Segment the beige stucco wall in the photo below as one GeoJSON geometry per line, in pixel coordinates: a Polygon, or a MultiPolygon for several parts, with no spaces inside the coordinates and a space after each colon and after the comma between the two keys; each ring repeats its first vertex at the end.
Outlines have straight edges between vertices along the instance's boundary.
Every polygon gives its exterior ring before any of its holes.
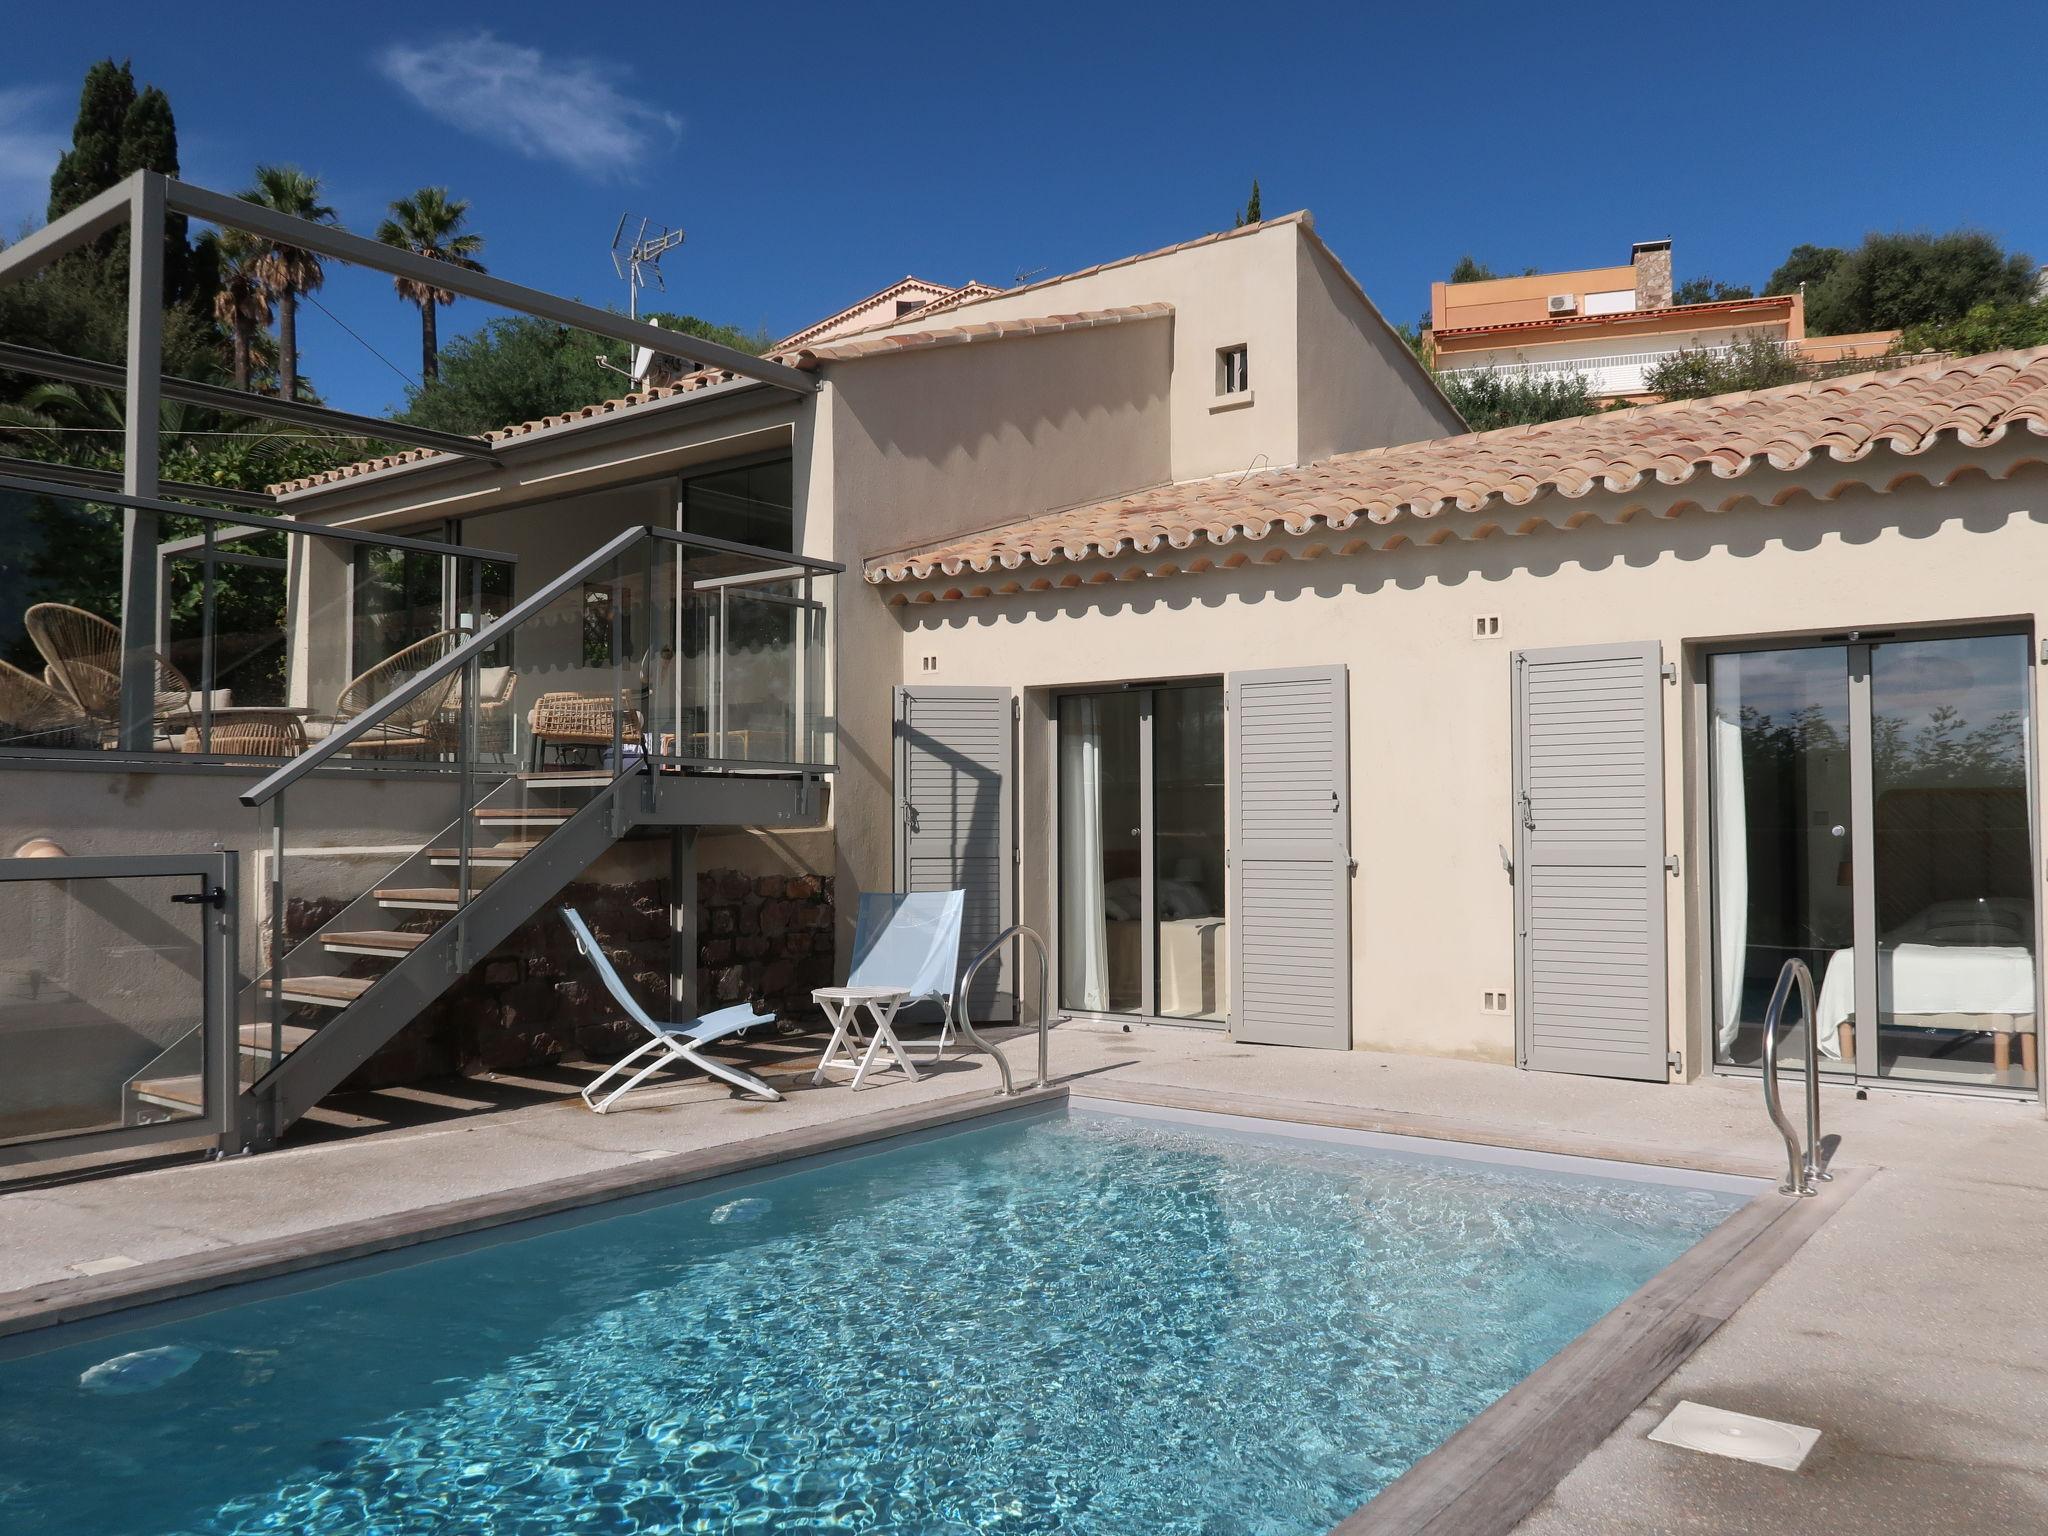
{"type": "Polygon", "coordinates": [[[1303,238],[1297,242],[1297,353],[1300,382],[1297,460],[1307,462],[1337,453],[1428,439],[1466,431],[1465,424],[1398,335],[1393,332],[1319,242],[1303,238]]]}
{"type": "MultiPolygon", "coordinates": [[[[1653,488],[1643,501],[1603,495],[1541,503],[1513,518],[1588,518],[1581,526],[1444,542],[1018,597],[894,607],[903,655],[937,655],[936,684],[1004,684],[1023,689],[1200,675],[1263,667],[1342,663],[1350,669],[1354,1044],[1496,1060],[1513,1059],[1513,1019],[1482,1012],[1482,991],[1513,989],[1512,893],[1496,845],[1512,846],[1510,656],[1515,648],[1654,640],[1685,670],[1664,709],[1667,846],[1683,858],[1668,910],[1671,1043],[1696,1071],[1705,1034],[1690,976],[1698,962],[1706,873],[1695,849],[1686,720],[1694,687],[1689,644],[1735,637],[2025,617],[2041,626],[2048,555],[2048,470],[2023,468],[2007,481],[1969,473],[1948,489],[1929,489],[1916,476],[1944,477],[1968,462],[1958,450],[1938,450],[1911,461],[1883,455],[1851,470],[1826,462],[1790,477],[1758,470],[1744,489],[1815,491],[1910,472],[1907,482],[1887,496],[1859,487],[1831,502],[1797,495],[1787,506],[1656,514],[1693,497],[1725,498],[1728,487],[1653,488]],[[1477,614],[1501,616],[1498,639],[1470,639],[1477,614]]],[[[1050,735],[1027,702],[1022,796],[1023,910],[1048,921],[1050,735]]],[[[1439,524],[1380,529],[1374,537],[1411,539],[1491,522],[1485,515],[1454,514],[1439,524]]],[[[1242,547],[1252,559],[1328,537],[1242,547]]]]}
{"type": "Polygon", "coordinates": [[[923,319],[913,313],[889,331],[914,331],[940,324],[966,324],[1157,303],[1174,305],[1170,396],[1171,459],[1163,478],[1186,479],[1242,470],[1263,456],[1267,466],[1293,463],[1297,454],[1298,378],[1296,355],[1296,248],[1303,237],[1297,224],[1277,223],[1250,233],[1017,291],[923,319]],[[1246,344],[1254,404],[1214,412],[1217,349],[1246,344]]]}

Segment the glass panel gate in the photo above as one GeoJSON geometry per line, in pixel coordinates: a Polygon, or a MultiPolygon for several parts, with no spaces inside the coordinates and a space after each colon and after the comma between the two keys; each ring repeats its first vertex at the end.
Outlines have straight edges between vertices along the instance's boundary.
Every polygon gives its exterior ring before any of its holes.
{"type": "Polygon", "coordinates": [[[228,1129],[237,1089],[235,1054],[226,1037],[226,1001],[234,975],[232,854],[0,858],[0,1164],[52,1159],[166,1142],[220,1137],[228,1129]]]}

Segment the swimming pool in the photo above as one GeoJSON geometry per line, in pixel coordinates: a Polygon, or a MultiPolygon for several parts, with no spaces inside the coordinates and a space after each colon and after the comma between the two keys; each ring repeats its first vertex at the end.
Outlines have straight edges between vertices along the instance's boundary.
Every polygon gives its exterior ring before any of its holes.
{"type": "Polygon", "coordinates": [[[9,1533],[556,1531],[1231,1532],[1308,1536],[1328,1530],[1741,1205],[1741,1191],[1309,1139],[1077,1109],[976,1122],[594,1218],[504,1228],[489,1241],[413,1248],[399,1264],[338,1266],[328,1282],[215,1294],[212,1310],[44,1336],[0,1359],[0,1510],[9,1533]]]}

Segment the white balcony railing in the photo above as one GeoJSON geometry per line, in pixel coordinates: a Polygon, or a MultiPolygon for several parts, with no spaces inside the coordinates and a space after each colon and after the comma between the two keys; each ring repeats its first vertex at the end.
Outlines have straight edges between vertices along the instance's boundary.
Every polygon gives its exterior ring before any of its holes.
{"type": "MultiPolygon", "coordinates": [[[[1491,372],[1506,377],[1578,374],[1586,376],[1589,392],[1597,397],[1648,393],[1647,375],[1658,365],[1683,353],[1701,353],[1720,360],[1735,353],[1732,344],[1715,346],[1677,348],[1589,357],[1542,359],[1438,370],[1439,379],[1460,379],[1491,372]]],[[[1803,364],[1802,374],[1824,373],[1845,364],[1858,371],[1888,369],[1936,359],[1937,353],[1900,354],[1846,359],[1814,357],[1807,344],[1783,340],[1773,345],[1803,364]]],[[[1825,347],[1824,337],[1817,345],[1825,347]]]]}

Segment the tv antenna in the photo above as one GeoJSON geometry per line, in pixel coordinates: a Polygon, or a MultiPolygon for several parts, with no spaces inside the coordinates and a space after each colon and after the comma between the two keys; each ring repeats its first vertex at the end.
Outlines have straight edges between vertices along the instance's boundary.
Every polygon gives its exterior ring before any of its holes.
{"type": "Polygon", "coordinates": [[[1013,275],[1013,287],[1023,287],[1034,278],[1046,271],[1048,267],[1042,266],[1029,269],[1020,269],[1013,275]]]}
{"type": "Polygon", "coordinates": [[[633,216],[623,212],[611,245],[611,259],[618,276],[627,282],[629,290],[629,317],[637,319],[637,297],[650,275],[659,289],[666,291],[659,264],[663,256],[685,242],[685,231],[664,226],[650,235],[650,220],[643,217],[631,242],[622,248],[627,221],[633,216]]]}

